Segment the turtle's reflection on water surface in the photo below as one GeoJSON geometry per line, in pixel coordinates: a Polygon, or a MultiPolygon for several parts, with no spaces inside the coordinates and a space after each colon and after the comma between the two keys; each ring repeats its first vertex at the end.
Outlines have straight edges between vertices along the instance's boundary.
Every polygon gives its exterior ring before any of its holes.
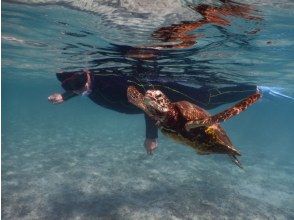
{"type": "MultiPolygon", "coordinates": [[[[262,19],[257,10],[253,6],[246,4],[242,3],[238,3],[230,0],[219,0],[220,4],[216,5],[201,4],[197,5],[188,5],[188,7],[195,12],[201,15],[201,19],[194,21],[184,21],[178,24],[173,24],[169,26],[159,28],[153,32],[151,36],[156,40],[160,41],[161,43],[154,45],[148,45],[140,46],[129,51],[128,52],[127,56],[134,58],[141,59],[151,59],[158,55],[160,50],[165,49],[180,49],[193,47],[197,43],[197,39],[201,37],[205,36],[205,33],[197,34],[191,32],[201,28],[202,27],[208,25],[213,25],[216,27],[223,27],[230,26],[232,23],[231,18],[237,18],[245,20],[250,20],[259,23],[262,19]]],[[[251,34],[255,34],[259,32],[260,28],[255,28],[252,30],[244,30],[244,33],[251,34]]]]}

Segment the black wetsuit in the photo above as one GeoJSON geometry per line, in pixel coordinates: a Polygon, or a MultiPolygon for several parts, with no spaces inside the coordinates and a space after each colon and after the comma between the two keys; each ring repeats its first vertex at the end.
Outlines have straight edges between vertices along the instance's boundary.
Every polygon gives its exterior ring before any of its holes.
{"type": "MultiPolygon", "coordinates": [[[[127,90],[128,86],[133,85],[143,92],[149,89],[160,89],[172,102],[185,100],[193,103],[205,109],[211,109],[226,103],[238,101],[256,92],[256,85],[250,85],[242,84],[234,86],[220,88],[204,87],[197,88],[183,85],[175,82],[160,82],[156,81],[140,82],[134,78],[115,74],[107,74],[91,73],[91,79],[92,83],[91,88],[91,93],[87,96],[95,103],[106,108],[119,112],[129,114],[138,114],[143,112],[135,106],[129,103],[127,97],[127,90]]],[[[158,138],[158,130],[153,120],[151,119],[145,114],[146,128],[146,138],[158,138]]]]}

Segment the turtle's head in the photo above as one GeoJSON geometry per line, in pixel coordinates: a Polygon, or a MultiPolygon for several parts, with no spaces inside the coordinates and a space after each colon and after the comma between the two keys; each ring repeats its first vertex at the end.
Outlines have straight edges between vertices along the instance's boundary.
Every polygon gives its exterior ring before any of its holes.
{"type": "Polygon", "coordinates": [[[170,102],[168,98],[159,90],[148,90],[145,94],[144,99],[144,103],[149,114],[156,118],[160,121],[164,121],[166,114],[170,109],[170,102]]]}

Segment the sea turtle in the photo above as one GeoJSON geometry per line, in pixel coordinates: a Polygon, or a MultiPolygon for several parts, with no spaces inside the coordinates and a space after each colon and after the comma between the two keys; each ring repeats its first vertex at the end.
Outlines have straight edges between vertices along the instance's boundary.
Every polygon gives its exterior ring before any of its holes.
{"type": "Polygon", "coordinates": [[[258,91],[254,94],[241,101],[232,107],[224,111],[213,116],[203,109],[187,101],[172,102],[159,90],[149,90],[143,95],[135,86],[129,86],[127,90],[128,100],[133,104],[144,111],[150,117],[155,120],[162,133],[179,142],[187,145],[195,149],[197,153],[202,155],[215,153],[222,154],[228,154],[237,166],[242,167],[236,156],[241,156],[240,152],[235,148],[224,130],[219,123],[224,121],[238,114],[257,101],[261,97],[261,93],[258,91]]]}

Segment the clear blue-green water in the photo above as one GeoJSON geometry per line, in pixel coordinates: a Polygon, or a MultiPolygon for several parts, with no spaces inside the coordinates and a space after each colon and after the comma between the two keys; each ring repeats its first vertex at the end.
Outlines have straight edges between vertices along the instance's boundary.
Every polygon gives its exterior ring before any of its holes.
{"type": "MultiPolygon", "coordinates": [[[[141,61],[142,67],[140,74],[145,78],[149,76],[184,82],[192,85],[250,83],[270,87],[288,96],[294,96],[293,54],[294,18],[294,3],[286,1],[261,1],[254,4],[263,18],[260,22],[235,20],[231,26],[222,28],[211,25],[204,26],[194,32],[204,35],[191,49],[165,50],[155,60],[140,61],[128,58],[117,49],[117,45],[132,46],[152,44],[151,34],[156,28],[187,20],[196,20],[198,15],[187,10],[182,1],[166,1],[165,5],[135,1],[22,1],[2,3],[2,198],[2,219],[294,219],[294,147],[293,124],[294,102],[289,99],[268,95],[248,110],[223,124],[232,141],[242,153],[241,160],[245,170],[239,169],[224,155],[199,156],[192,149],[174,142],[159,134],[159,146],[154,155],[147,155],[143,146],[145,128],[143,115],[127,115],[108,110],[96,105],[85,97],[78,97],[60,105],[52,105],[46,100],[49,95],[62,89],[55,76],[59,70],[96,69],[117,69],[132,75],[141,61]],[[256,28],[261,30],[252,36],[244,32],[256,28]]],[[[227,106],[221,106],[211,112],[218,112],[227,106]]]]}

